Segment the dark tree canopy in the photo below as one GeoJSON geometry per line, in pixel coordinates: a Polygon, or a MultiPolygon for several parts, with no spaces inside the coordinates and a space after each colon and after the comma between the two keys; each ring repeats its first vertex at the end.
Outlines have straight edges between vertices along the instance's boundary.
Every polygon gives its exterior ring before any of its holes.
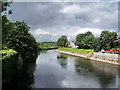
{"type": "Polygon", "coordinates": [[[88,31],[88,32],[80,34],[77,35],[76,38],[75,44],[78,46],[80,47],[78,48],[83,48],[84,47],[82,43],[81,43],[83,39],[87,36],[93,35],[92,32],[88,31]]]}
{"type": "Polygon", "coordinates": [[[10,6],[12,2],[7,0],[3,2],[0,2],[2,4],[2,8],[1,12],[5,12],[3,13],[5,14],[9,13],[7,14],[12,14],[12,10],[7,11],[8,9],[6,8],[10,7],[10,6]]]}
{"type": "Polygon", "coordinates": [[[81,45],[84,47],[82,48],[89,49],[93,49],[94,47],[94,45],[95,41],[94,43],[95,37],[92,35],[88,35],[90,36],[87,36],[84,38],[83,39],[81,43],[81,45]]]}
{"type": "Polygon", "coordinates": [[[117,38],[117,33],[116,32],[112,32],[104,30],[104,32],[103,30],[100,36],[101,37],[94,37],[94,35],[90,32],[89,31],[85,33],[79,34],[76,36],[76,39],[75,44],[79,46],[79,48],[90,49],[94,49],[96,51],[100,51],[101,49],[108,50],[113,49],[111,48],[116,48],[117,46],[116,40],[117,38]]]}
{"type": "Polygon", "coordinates": [[[22,58],[25,60],[35,60],[35,59],[37,56],[37,43],[34,37],[28,32],[30,27],[28,26],[27,25],[25,22],[21,22],[15,21],[17,22],[13,23],[14,28],[12,29],[10,29],[9,33],[4,32],[4,31],[2,32],[6,33],[5,36],[4,35],[2,36],[5,37],[5,43],[2,44],[8,47],[8,48],[16,50],[17,52],[21,54],[22,58]]]}
{"type": "Polygon", "coordinates": [[[62,37],[58,39],[57,44],[58,46],[63,47],[67,46],[68,40],[67,41],[67,36],[63,35],[62,37]]]}
{"type": "MultiPolygon", "coordinates": [[[[3,43],[2,41],[3,48],[5,46],[16,51],[21,55],[23,60],[26,61],[35,61],[35,60],[37,56],[38,45],[35,39],[31,33],[29,33],[29,30],[30,28],[24,21],[20,22],[21,21],[12,22],[9,20],[8,19],[6,14],[5,14],[3,15],[2,16],[2,39],[3,43]]],[[[9,7],[12,2],[3,2],[2,5],[2,12],[3,12],[7,11],[7,7],[9,7]]]]}
{"type": "Polygon", "coordinates": [[[116,32],[112,32],[108,31],[105,30],[104,32],[103,30],[100,36],[99,44],[101,44],[101,48],[107,50],[114,48],[116,46],[116,42],[115,42],[117,38],[117,33],[116,32]]]}

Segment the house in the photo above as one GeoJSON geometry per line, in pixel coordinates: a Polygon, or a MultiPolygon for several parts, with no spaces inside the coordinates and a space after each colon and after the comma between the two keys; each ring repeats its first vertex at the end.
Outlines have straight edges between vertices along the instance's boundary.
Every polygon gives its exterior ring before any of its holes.
{"type": "Polygon", "coordinates": [[[76,46],[73,41],[71,42],[70,43],[69,47],[76,48],[80,47],[78,46],[76,46]]]}

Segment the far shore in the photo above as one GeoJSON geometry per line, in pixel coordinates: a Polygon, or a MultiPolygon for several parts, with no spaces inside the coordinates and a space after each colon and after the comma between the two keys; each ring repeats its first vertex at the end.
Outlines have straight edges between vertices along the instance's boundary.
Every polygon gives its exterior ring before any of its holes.
{"type": "Polygon", "coordinates": [[[73,56],[87,59],[92,60],[99,61],[100,62],[112,64],[116,65],[120,65],[118,62],[106,61],[107,60],[97,59],[91,56],[88,55],[90,54],[83,54],[75,53],[71,52],[63,51],[57,49],[56,52],[64,54],[73,56]]]}

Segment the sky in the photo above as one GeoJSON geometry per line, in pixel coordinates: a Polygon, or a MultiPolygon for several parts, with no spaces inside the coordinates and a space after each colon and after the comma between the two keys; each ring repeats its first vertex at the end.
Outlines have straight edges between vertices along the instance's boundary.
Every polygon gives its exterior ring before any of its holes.
{"type": "MultiPolygon", "coordinates": [[[[13,2],[11,5],[10,9],[13,11],[13,14],[8,16],[8,18],[12,21],[24,21],[31,27],[30,31],[36,39],[37,41],[44,42],[54,42],[63,35],[65,35],[67,36],[69,41],[71,41],[75,40],[76,35],[90,31],[97,37],[98,37],[103,30],[116,31],[117,33],[118,27],[118,3],[116,2],[13,2]]],[[[106,0],[102,0],[104,1],[106,0]]],[[[110,1],[112,0],[108,0],[110,1]]]]}

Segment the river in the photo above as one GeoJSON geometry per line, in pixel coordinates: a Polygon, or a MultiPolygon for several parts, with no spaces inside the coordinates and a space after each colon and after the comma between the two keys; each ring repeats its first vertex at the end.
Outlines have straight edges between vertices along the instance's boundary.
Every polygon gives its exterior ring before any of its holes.
{"type": "Polygon", "coordinates": [[[42,51],[41,51],[37,59],[35,64],[33,63],[29,63],[28,66],[27,74],[23,75],[19,75],[21,76],[15,80],[9,85],[8,86],[20,88],[20,87],[27,88],[117,88],[118,86],[118,66],[117,66],[110,64],[94,61],[76,57],[71,56],[58,53],[54,50],[44,50],[42,51]]]}

